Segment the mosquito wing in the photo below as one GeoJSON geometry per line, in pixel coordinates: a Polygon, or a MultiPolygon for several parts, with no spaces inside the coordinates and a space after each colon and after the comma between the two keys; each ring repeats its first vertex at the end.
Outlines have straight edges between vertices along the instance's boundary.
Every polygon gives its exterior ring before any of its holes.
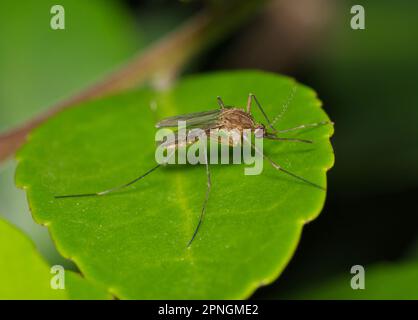
{"type": "Polygon", "coordinates": [[[218,119],[222,109],[217,109],[203,112],[192,113],[170,117],[163,119],[156,124],[156,128],[169,127],[177,127],[179,121],[186,121],[186,125],[188,128],[197,127],[206,128],[216,126],[218,119]]]}
{"type": "Polygon", "coordinates": [[[180,135],[177,131],[172,135],[167,137],[167,140],[162,141],[157,143],[158,146],[162,146],[168,149],[176,149],[180,147],[187,146],[192,144],[202,137],[203,134],[210,137],[210,133],[211,127],[206,127],[204,128],[193,128],[189,130],[185,135],[180,135]]]}

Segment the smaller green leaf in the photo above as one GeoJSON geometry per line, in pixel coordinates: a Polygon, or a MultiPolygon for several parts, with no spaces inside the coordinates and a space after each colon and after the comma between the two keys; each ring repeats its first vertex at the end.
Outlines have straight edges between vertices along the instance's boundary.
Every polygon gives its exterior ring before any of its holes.
{"type": "Polygon", "coordinates": [[[3,220],[0,220],[0,299],[34,299],[38,300],[45,299],[74,299],[78,300],[83,299],[105,299],[111,296],[103,290],[91,284],[77,274],[72,272],[65,272],[65,289],[51,289],[51,278],[55,275],[50,273],[50,268],[36,250],[32,242],[22,233],[14,227],[3,220]]]}
{"type": "Polygon", "coordinates": [[[346,274],[338,276],[318,285],[285,297],[287,299],[328,299],[351,300],[355,299],[370,300],[386,299],[409,300],[414,300],[418,299],[418,261],[410,261],[397,264],[381,264],[370,266],[365,266],[365,289],[360,289],[354,290],[351,286],[351,279],[356,274],[351,274],[348,269],[346,274]]]}

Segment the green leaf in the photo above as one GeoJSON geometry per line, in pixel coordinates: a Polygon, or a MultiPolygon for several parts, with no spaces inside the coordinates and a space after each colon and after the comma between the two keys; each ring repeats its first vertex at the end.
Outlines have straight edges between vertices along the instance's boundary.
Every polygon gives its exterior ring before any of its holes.
{"type": "Polygon", "coordinates": [[[414,300],[418,299],[418,261],[408,261],[406,262],[389,264],[385,263],[369,266],[365,266],[365,290],[360,289],[354,290],[350,286],[351,279],[354,275],[347,270],[346,274],[335,277],[324,282],[293,294],[284,297],[287,299],[348,299],[352,300],[357,299],[372,300],[391,299],[414,300]]]}
{"type": "MultiPolygon", "coordinates": [[[[318,215],[324,203],[326,193],[283,174],[264,162],[263,174],[256,176],[244,176],[244,165],[211,165],[212,188],[204,222],[191,248],[185,247],[196,226],[206,190],[206,176],[204,167],[187,165],[161,168],[130,188],[108,196],[91,198],[54,199],[54,195],[100,191],[127,182],[154,166],[155,136],[154,123],[162,117],[217,108],[216,96],[221,96],[227,105],[245,106],[249,92],[255,93],[271,119],[282,112],[284,104],[288,103],[287,110],[276,126],[281,129],[328,119],[314,91],[286,77],[254,71],[245,71],[190,77],[182,81],[174,89],[163,92],[153,92],[146,89],[91,102],[63,113],[51,120],[31,134],[29,142],[18,154],[17,184],[26,190],[34,218],[39,222],[47,225],[60,252],[74,261],[86,277],[104,285],[118,298],[197,298],[247,298],[255,289],[276,279],[290,259],[296,247],[303,225],[318,215]],[[151,111],[150,104],[157,106],[157,114],[151,111]]],[[[333,131],[332,126],[323,126],[286,135],[315,140],[314,144],[268,141],[264,142],[264,151],[285,168],[321,185],[326,186],[326,172],[333,164],[333,153],[329,138],[333,131]]],[[[254,106],[254,116],[261,121],[263,117],[254,106]]]]}
{"type": "Polygon", "coordinates": [[[36,250],[32,242],[26,236],[11,225],[0,219],[0,299],[78,299],[107,299],[111,297],[105,291],[96,287],[73,272],[65,272],[65,289],[51,289],[51,278],[55,275],[50,273],[50,268],[36,250]]]}

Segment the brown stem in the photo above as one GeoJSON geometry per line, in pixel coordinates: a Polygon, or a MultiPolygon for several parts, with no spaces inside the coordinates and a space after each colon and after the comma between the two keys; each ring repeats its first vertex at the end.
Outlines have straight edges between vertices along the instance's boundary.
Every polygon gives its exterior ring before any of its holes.
{"type": "Polygon", "coordinates": [[[113,93],[132,88],[156,76],[177,72],[198,53],[206,48],[223,36],[230,32],[251,14],[264,1],[254,0],[229,6],[221,11],[206,10],[193,17],[178,29],[166,36],[104,79],[73,96],[54,105],[50,109],[20,126],[0,135],[0,162],[12,156],[25,141],[28,133],[46,120],[60,111],[83,101],[104,96],[113,93]]]}

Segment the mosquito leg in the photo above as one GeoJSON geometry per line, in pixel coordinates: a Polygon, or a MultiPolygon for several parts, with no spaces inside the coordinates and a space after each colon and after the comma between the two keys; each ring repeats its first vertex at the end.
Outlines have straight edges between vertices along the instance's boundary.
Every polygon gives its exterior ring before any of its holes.
{"type": "Polygon", "coordinates": [[[244,139],[245,140],[249,143],[251,143],[251,147],[260,155],[265,159],[267,159],[274,168],[285,173],[286,174],[306,183],[321,190],[325,191],[327,190],[323,187],[306,179],[287,170],[282,167],[267,156],[261,151],[252,143],[244,136],[243,135],[244,139]]]}
{"type": "Polygon", "coordinates": [[[224,103],[223,102],[223,101],[219,95],[217,98],[217,102],[221,109],[224,109],[225,107],[224,103]]]}
{"type": "Polygon", "coordinates": [[[287,174],[295,178],[308,184],[321,190],[326,191],[326,188],[323,187],[306,179],[291,172],[283,168],[278,164],[271,159],[265,155],[263,155],[270,163],[274,168],[287,174]]]}
{"type": "Polygon", "coordinates": [[[277,137],[273,135],[265,135],[264,138],[271,140],[285,141],[296,142],[308,143],[310,144],[314,142],[311,140],[301,139],[293,138],[289,138],[277,137]]]}
{"type": "Polygon", "coordinates": [[[251,113],[251,106],[253,94],[250,93],[248,97],[247,103],[246,110],[247,113],[251,113]]]}
{"type": "Polygon", "coordinates": [[[322,121],[320,122],[308,124],[299,125],[299,126],[287,129],[279,130],[278,129],[277,133],[283,133],[291,131],[293,131],[301,129],[310,128],[325,125],[329,124],[333,125],[334,123],[330,121],[322,121]]]}
{"type": "Polygon", "coordinates": [[[206,193],[201,212],[197,226],[192,236],[187,245],[189,248],[191,244],[196,236],[201,225],[206,211],[206,206],[208,201],[211,188],[211,179],[209,167],[208,158],[206,148],[205,151],[205,160],[207,180],[207,188],[206,193]]]}
{"type": "Polygon", "coordinates": [[[267,115],[263,109],[261,105],[258,100],[254,94],[250,93],[248,98],[247,111],[249,112],[251,108],[251,100],[253,99],[256,103],[256,104],[262,113],[268,124],[271,129],[275,132],[277,131],[273,126],[267,115]]]}
{"type": "Polygon", "coordinates": [[[135,183],[154,171],[155,170],[161,166],[161,164],[158,164],[140,176],[129,182],[125,184],[100,192],[94,193],[77,194],[67,195],[56,196],[54,197],[58,199],[61,198],[66,198],[87,197],[100,196],[111,193],[118,190],[125,188],[135,183]]]}

